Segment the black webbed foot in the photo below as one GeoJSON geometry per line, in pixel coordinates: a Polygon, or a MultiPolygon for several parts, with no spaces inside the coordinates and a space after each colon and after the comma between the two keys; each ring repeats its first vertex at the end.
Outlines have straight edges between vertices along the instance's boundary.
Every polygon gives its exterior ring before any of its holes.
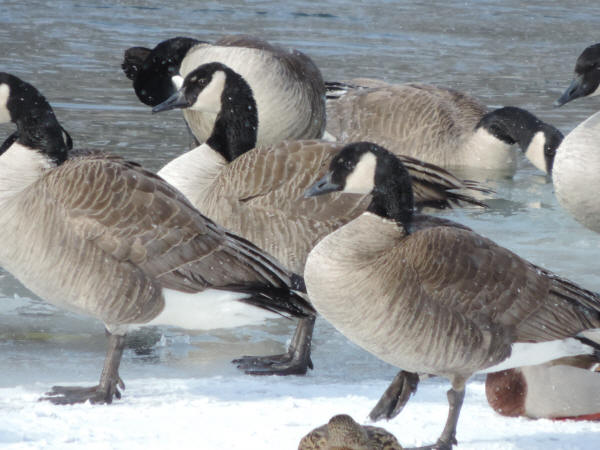
{"type": "Polygon", "coordinates": [[[287,352],[283,354],[266,356],[244,356],[232,361],[239,368],[245,371],[246,374],[255,375],[305,375],[309,368],[313,370],[313,364],[310,356],[312,335],[316,318],[314,316],[301,319],[299,322],[287,352]]]}
{"type": "Polygon", "coordinates": [[[309,368],[313,370],[313,364],[309,355],[303,356],[296,355],[296,352],[289,351],[286,353],[277,355],[261,356],[244,356],[232,361],[239,368],[245,371],[246,374],[255,375],[305,375],[309,368]]]}
{"type": "Polygon", "coordinates": [[[84,403],[88,401],[93,404],[111,404],[114,398],[121,399],[121,391],[118,389],[125,390],[125,385],[119,376],[114,382],[108,383],[108,386],[102,386],[98,385],[90,387],[64,386],[55,386],[40,399],[40,401],[48,401],[57,405],[66,405],[71,404],[84,403]]]}

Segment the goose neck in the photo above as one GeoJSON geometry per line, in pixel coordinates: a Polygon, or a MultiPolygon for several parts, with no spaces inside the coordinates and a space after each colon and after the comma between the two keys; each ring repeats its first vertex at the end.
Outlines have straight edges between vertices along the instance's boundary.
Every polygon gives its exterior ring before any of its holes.
{"type": "Polygon", "coordinates": [[[231,70],[227,70],[225,87],[221,96],[221,109],[218,113],[212,133],[206,142],[210,147],[219,153],[229,162],[255,147],[257,140],[258,118],[256,103],[253,96],[252,90],[240,75],[231,70]]]}

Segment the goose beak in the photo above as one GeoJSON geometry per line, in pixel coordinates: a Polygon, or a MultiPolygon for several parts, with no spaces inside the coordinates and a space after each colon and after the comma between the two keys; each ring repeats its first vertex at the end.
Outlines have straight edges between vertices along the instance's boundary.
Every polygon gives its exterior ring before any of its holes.
{"type": "Polygon", "coordinates": [[[559,99],[554,102],[554,106],[559,107],[567,103],[568,102],[585,95],[585,84],[583,78],[584,77],[580,75],[575,77],[572,81],[570,85],[561,96],[559,99]]]}
{"type": "Polygon", "coordinates": [[[315,183],[304,192],[304,198],[307,198],[325,194],[331,192],[340,191],[344,188],[338,184],[332,182],[332,172],[328,172],[327,174],[315,183]]]}
{"type": "Polygon", "coordinates": [[[152,108],[152,113],[156,113],[160,112],[174,109],[179,108],[185,108],[190,106],[184,95],[182,90],[179,90],[169,97],[168,99],[152,108]]]}

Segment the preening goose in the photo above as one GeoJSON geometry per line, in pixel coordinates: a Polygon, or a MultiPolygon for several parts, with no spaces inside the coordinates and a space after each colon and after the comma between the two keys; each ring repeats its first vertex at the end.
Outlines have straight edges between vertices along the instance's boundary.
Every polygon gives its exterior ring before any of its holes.
{"type": "Polygon", "coordinates": [[[507,416],[522,416],[533,418],[584,420],[600,420],[600,372],[598,372],[598,360],[593,357],[586,356],[580,357],[566,358],[540,365],[522,367],[489,374],[486,380],[486,395],[489,403],[499,414],[507,416]]]}
{"type": "MultiPolygon", "coordinates": [[[[297,50],[288,50],[252,36],[227,36],[212,44],[182,37],[178,37],[161,42],[153,49],[134,47],[126,50],[122,66],[125,73],[132,81],[137,96],[145,104],[155,106],[164,101],[180,87],[183,78],[200,65],[212,62],[219,62],[227,65],[240,74],[251,88],[254,107],[252,114],[255,118],[258,145],[274,144],[286,139],[306,139],[321,138],[325,128],[325,86],[319,70],[308,56],[297,50]]],[[[205,141],[210,135],[218,112],[206,106],[203,110],[185,110],[183,116],[199,144],[205,141]]]]}
{"type": "Polygon", "coordinates": [[[517,169],[518,155],[513,144],[517,143],[530,161],[542,172],[551,173],[555,152],[563,136],[558,129],[542,121],[526,110],[514,107],[505,107],[490,111],[476,99],[456,90],[421,84],[391,85],[377,80],[357,79],[355,84],[327,83],[329,90],[327,105],[327,131],[343,142],[368,141],[374,142],[397,154],[405,154],[447,168],[464,168],[481,169],[500,172],[511,177],[517,169]]]}
{"type": "Polygon", "coordinates": [[[11,121],[17,125],[17,138],[0,156],[0,224],[3,231],[0,240],[0,264],[33,292],[49,302],[73,311],[90,315],[104,322],[109,335],[109,347],[99,385],[91,388],[55,387],[46,398],[55,403],[98,402],[110,403],[123,387],[118,371],[127,331],[130,327],[154,324],[206,329],[238,326],[282,315],[300,317],[312,314],[312,308],[296,289],[303,287],[300,278],[281,266],[277,261],[244,239],[238,237],[203,216],[177,191],[156,175],[118,157],[91,151],[70,158],[63,132],[48,102],[32,85],[3,72],[0,76],[0,118],[2,122],[11,121]]]}
{"type": "Polygon", "coordinates": [[[341,414],[331,418],[328,423],[313,430],[301,439],[297,450],[337,450],[341,449],[354,450],[402,450],[402,448],[393,434],[380,427],[370,426],[362,426],[355,421],[349,415],[341,414]]]}
{"type": "MultiPolygon", "coordinates": [[[[593,115],[580,124],[567,135],[560,146],[555,161],[555,169],[553,175],[553,181],[557,198],[561,205],[578,221],[591,230],[600,233],[600,202],[597,194],[600,188],[600,112],[593,115]]],[[[575,77],[570,86],[558,100],[555,104],[559,106],[579,97],[598,95],[600,91],[600,44],[596,44],[585,49],[578,59],[575,68],[575,77]]]]}
{"type": "MultiPolygon", "coordinates": [[[[252,114],[253,106],[250,88],[241,76],[230,68],[220,63],[211,63],[199,67],[187,76],[180,90],[164,102],[154,108],[155,112],[176,108],[203,109],[209,105],[218,113],[213,132],[205,143],[170,162],[159,171],[159,175],[179,189],[201,212],[232,231],[239,234],[276,257],[295,273],[302,274],[306,257],[313,245],[322,237],[363,212],[368,204],[366,196],[350,196],[334,201],[325,198],[308,201],[303,199],[303,191],[324,172],[333,156],[342,148],[343,144],[309,140],[285,141],[275,145],[253,148],[256,141],[256,129],[252,114]]],[[[477,188],[472,183],[462,182],[442,169],[405,156],[404,161],[413,177],[418,205],[441,208],[460,203],[480,204],[477,200],[453,190],[464,188],[477,188]]],[[[292,341],[289,357],[265,358],[258,360],[250,358],[242,362],[242,366],[254,372],[289,373],[304,373],[309,363],[310,340],[312,325],[311,318],[305,320],[292,341]]]]}
{"type": "Polygon", "coordinates": [[[309,298],[319,313],[349,339],[382,359],[407,371],[443,376],[451,381],[448,421],[434,448],[451,448],[455,440],[455,431],[467,381],[475,372],[492,372],[579,354],[592,354],[600,348],[600,296],[531,263],[457,223],[414,213],[410,178],[402,164],[393,154],[375,144],[363,143],[341,151],[331,162],[329,172],[306,192],[307,197],[336,191],[358,194],[371,193],[371,202],[366,212],[322,239],[309,254],[304,273],[309,298]]]}

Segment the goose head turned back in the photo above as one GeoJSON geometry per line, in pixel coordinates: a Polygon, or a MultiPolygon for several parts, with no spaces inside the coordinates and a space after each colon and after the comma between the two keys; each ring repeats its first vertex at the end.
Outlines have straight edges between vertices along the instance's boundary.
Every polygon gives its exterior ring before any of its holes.
{"type": "MultiPolygon", "coordinates": [[[[186,76],[201,65],[216,62],[226,65],[239,74],[251,88],[251,93],[255,102],[258,121],[257,132],[257,144],[262,145],[274,144],[286,139],[313,139],[322,137],[325,127],[325,85],[319,70],[310,57],[297,50],[285,49],[256,37],[240,35],[236,36],[226,36],[213,43],[202,42],[190,38],[178,37],[161,42],[153,49],[134,47],[127,50],[122,67],[128,77],[133,80],[133,87],[139,99],[148,106],[155,106],[163,102],[178,89],[186,76]]],[[[215,118],[215,112],[188,109],[184,111],[184,117],[198,143],[205,142],[211,132],[215,118]]]]}

